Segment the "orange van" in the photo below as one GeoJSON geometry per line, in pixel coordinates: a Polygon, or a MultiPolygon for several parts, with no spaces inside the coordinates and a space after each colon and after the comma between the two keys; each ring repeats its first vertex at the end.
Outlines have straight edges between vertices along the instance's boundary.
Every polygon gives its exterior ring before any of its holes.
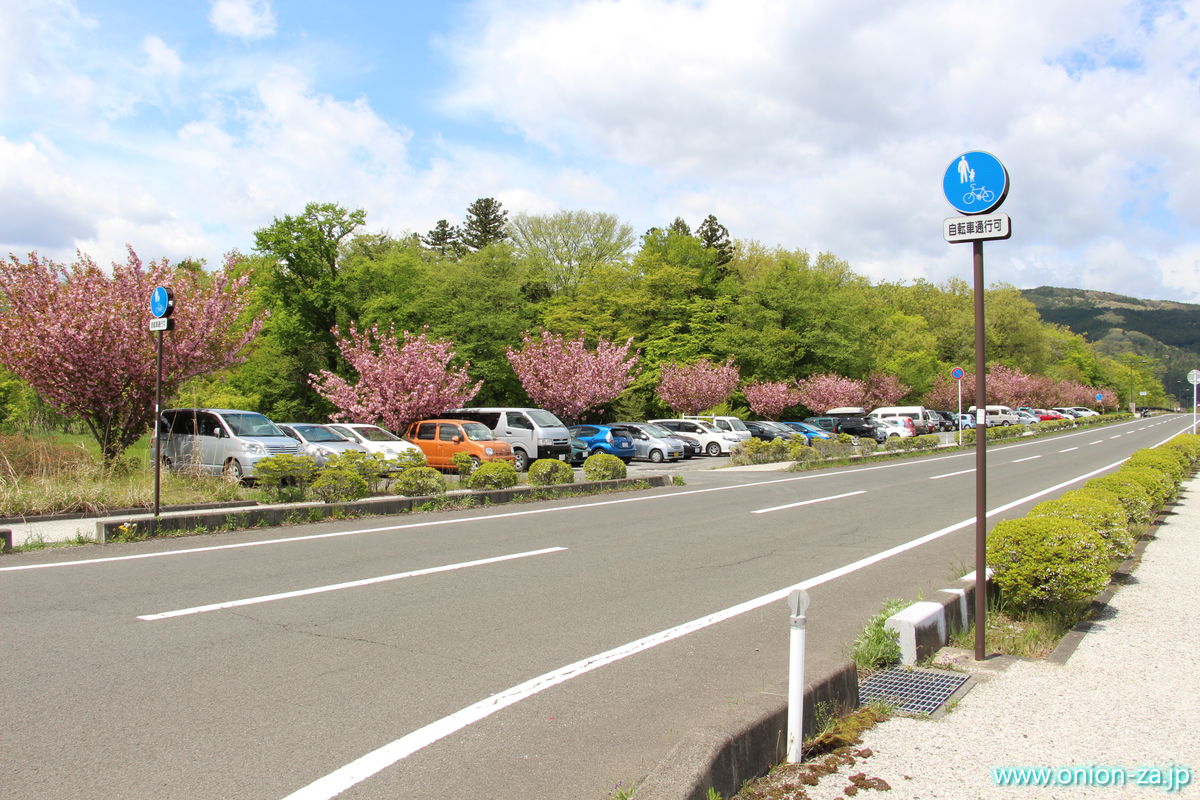
{"type": "Polygon", "coordinates": [[[418,420],[410,424],[405,438],[423,451],[430,466],[439,469],[454,469],[454,453],[466,452],[476,464],[491,461],[506,461],[512,464],[515,459],[512,448],[508,443],[496,440],[492,431],[481,423],[467,420],[453,419],[418,420]]]}

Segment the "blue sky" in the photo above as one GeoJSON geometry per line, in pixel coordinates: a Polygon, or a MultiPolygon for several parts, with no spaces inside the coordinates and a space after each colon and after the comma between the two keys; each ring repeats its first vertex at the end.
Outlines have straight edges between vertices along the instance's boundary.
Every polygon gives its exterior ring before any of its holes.
{"type": "Polygon", "coordinates": [[[834,0],[463,0],[453,3],[289,0],[193,0],[171,3],[124,0],[0,0],[0,253],[38,253],[68,262],[78,248],[104,262],[121,258],[127,242],[145,258],[203,257],[214,263],[229,249],[251,250],[254,230],[315,200],[366,209],[370,230],[426,232],[440,217],[458,222],[473,199],[492,195],[514,214],[579,209],[613,212],[640,231],[681,216],[693,226],[714,212],[736,239],[837,254],[874,280],[970,278],[970,248],[941,240],[941,220],[954,214],[941,194],[941,174],[960,152],[978,149],[995,153],[1011,172],[1012,188],[1003,209],[1013,217],[1013,239],[987,245],[987,280],[1091,288],[1144,297],[1200,302],[1200,6],[1197,2],[1017,1],[987,4],[925,0],[848,5],[834,0]]]}

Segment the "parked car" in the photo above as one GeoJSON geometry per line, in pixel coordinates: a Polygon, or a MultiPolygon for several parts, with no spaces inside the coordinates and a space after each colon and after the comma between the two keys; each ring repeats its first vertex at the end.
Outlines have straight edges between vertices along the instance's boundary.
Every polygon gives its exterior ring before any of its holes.
{"type": "MultiPolygon", "coordinates": [[[[986,426],[990,427],[999,426],[1008,426],[1020,424],[1020,419],[1012,408],[1004,405],[985,405],[986,426]]],[[[968,410],[971,413],[975,413],[976,407],[972,405],[968,410]]]]}
{"type": "Polygon", "coordinates": [[[1017,410],[1013,412],[1020,420],[1020,424],[1028,426],[1037,425],[1041,420],[1039,416],[1027,411],[1017,410]]]}
{"type": "Polygon", "coordinates": [[[575,467],[581,466],[590,454],[588,445],[583,441],[573,436],[570,438],[571,452],[569,463],[575,467]]]}
{"type": "Polygon", "coordinates": [[[511,447],[515,459],[514,464],[518,471],[525,471],[533,460],[547,458],[567,459],[570,453],[569,434],[564,424],[553,414],[542,409],[530,408],[477,407],[455,409],[444,413],[447,418],[472,420],[482,423],[492,431],[496,440],[507,442],[511,447]]]}
{"type": "Polygon", "coordinates": [[[1045,409],[1033,409],[1031,412],[1040,417],[1041,421],[1058,420],[1071,419],[1066,415],[1053,410],[1045,409]]]}
{"type": "Polygon", "coordinates": [[[1075,407],[1070,407],[1070,409],[1078,413],[1079,416],[1101,416],[1101,413],[1089,408],[1077,406],[1075,407]]]}
{"type": "Polygon", "coordinates": [[[833,434],[814,425],[805,422],[791,421],[784,421],[779,424],[787,426],[797,433],[804,436],[809,443],[815,439],[831,439],[835,438],[833,434]]]}
{"type": "Polygon", "coordinates": [[[869,416],[875,418],[897,416],[907,417],[913,421],[917,436],[936,432],[941,425],[936,426],[927,416],[926,410],[922,405],[905,406],[881,407],[871,411],[869,416]]]}
{"type": "Polygon", "coordinates": [[[891,438],[895,437],[904,438],[912,437],[917,435],[916,426],[912,418],[903,416],[885,416],[876,418],[877,422],[882,425],[887,438],[891,438]]]}
{"type": "Polygon", "coordinates": [[[368,452],[377,453],[387,458],[393,458],[409,452],[420,452],[420,448],[385,429],[375,425],[352,423],[331,423],[328,427],[365,448],[368,452]]]}
{"type": "Polygon", "coordinates": [[[796,435],[789,429],[785,430],[776,427],[775,423],[765,421],[753,420],[749,420],[744,422],[753,437],[766,441],[772,441],[776,439],[790,439],[792,435],[796,435]]]}
{"type": "Polygon", "coordinates": [[[845,433],[853,437],[873,438],[878,442],[886,441],[887,432],[877,423],[876,419],[866,415],[836,414],[807,418],[803,421],[831,433],[845,433]]]}
{"type": "Polygon", "coordinates": [[[206,474],[224,475],[238,482],[254,478],[256,463],[263,458],[279,454],[299,454],[299,445],[265,416],[255,412],[226,409],[196,408],[178,408],[161,411],[157,432],[161,439],[161,458],[164,466],[174,469],[193,469],[206,474]]]}
{"type": "Polygon", "coordinates": [[[942,420],[941,430],[945,432],[951,432],[958,429],[957,415],[956,412],[942,411],[934,411],[942,420]]]}
{"type": "Polygon", "coordinates": [[[959,413],[957,416],[962,429],[974,429],[976,426],[976,420],[974,415],[965,413],[959,413]]]}
{"type": "Polygon", "coordinates": [[[717,415],[684,415],[682,419],[701,420],[709,423],[719,430],[733,435],[740,441],[745,441],[751,438],[751,434],[743,421],[739,418],[733,416],[717,415]]]}
{"type": "Polygon", "coordinates": [[[602,425],[589,425],[574,425],[568,428],[572,436],[584,442],[588,449],[588,454],[604,453],[616,456],[626,463],[636,456],[636,451],[631,434],[626,428],[618,426],[602,425]]]}
{"type": "Polygon", "coordinates": [[[312,457],[318,467],[323,467],[331,457],[350,451],[367,452],[366,448],[324,425],[303,423],[281,423],[277,426],[286,434],[300,443],[300,454],[312,457]]]}
{"type": "Polygon", "coordinates": [[[684,444],[667,429],[651,423],[621,422],[615,424],[623,427],[631,433],[636,453],[635,458],[648,460],[655,463],[666,461],[678,461],[684,457],[684,444]]]}
{"type": "Polygon", "coordinates": [[[1053,411],[1057,412],[1070,419],[1075,419],[1084,416],[1073,408],[1065,407],[1054,407],[1053,411]]]}
{"type": "Polygon", "coordinates": [[[680,440],[684,446],[684,459],[690,459],[704,453],[704,449],[699,439],[689,434],[682,433],[666,429],[676,438],[680,440]]]}
{"type": "Polygon", "coordinates": [[[514,449],[506,442],[498,440],[493,432],[483,424],[472,420],[452,419],[417,420],[409,425],[405,438],[420,448],[425,455],[429,466],[439,469],[455,469],[453,457],[456,452],[465,452],[477,465],[484,462],[499,461],[515,462],[514,449]]]}
{"type": "Polygon", "coordinates": [[[720,430],[712,423],[704,420],[676,418],[678,419],[654,419],[649,422],[659,425],[676,433],[686,434],[699,440],[706,454],[714,457],[729,453],[732,447],[740,440],[733,432],[720,430]]]}

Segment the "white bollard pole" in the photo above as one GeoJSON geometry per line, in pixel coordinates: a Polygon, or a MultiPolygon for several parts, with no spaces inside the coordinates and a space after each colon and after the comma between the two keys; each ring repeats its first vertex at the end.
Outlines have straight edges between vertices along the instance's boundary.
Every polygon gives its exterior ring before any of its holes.
{"type": "Polygon", "coordinates": [[[798,763],[802,761],[803,723],[803,710],[805,683],[804,672],[806,611],[810,601],[807,592],[798,588],[789,594],[788,601],[791,613],[788,705],[787,762],[798,763]]]}

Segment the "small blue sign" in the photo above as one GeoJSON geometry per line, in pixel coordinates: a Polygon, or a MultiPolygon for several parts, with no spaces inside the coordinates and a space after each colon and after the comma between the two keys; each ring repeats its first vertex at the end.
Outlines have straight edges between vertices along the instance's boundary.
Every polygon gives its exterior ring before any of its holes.
{"type": "Polygon", "coordinates": [[[962,380],[965,375],[964,369],[957,367],[952,370],[951,375],[954,380],[962,380]]]}
{"type": "Polygon", "coordinates": [[[1099,393],[1095,394],[1095,399],[1098,403],[1099,402],[1103,400],[1103,394],[1099,393]]]}
{"type": "Polygon", "coordinates": [[[153,316],[157,318],[169,317],[173,311],[174,305],[174,300],[173,293],[169,288],[162,286],[158,286],[152,292],[150,300],[150,309],[153,316]]]}
{"type": "Polygon", "coordinates": [[[1003,164],[991,154],[981,151],[971,151],[961,155],[951,162],[944,175],[943,184],[944,194],[950,205],[963,214],[973,215],[989,213],[1000,206],[1006,197],[1009,189],[1009,176],[1003,164]]]}

